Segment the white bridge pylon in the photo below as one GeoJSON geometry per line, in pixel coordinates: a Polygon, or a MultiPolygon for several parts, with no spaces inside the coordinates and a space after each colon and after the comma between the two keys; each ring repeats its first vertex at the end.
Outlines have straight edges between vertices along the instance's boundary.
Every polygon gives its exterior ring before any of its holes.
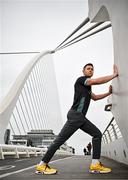
{"type": "Polygon", "coordinates": [[[33,58],[18,77],[9,92],[0,105],[0,144],[4,144],[4,136],[6,128],[11,129],[11,135],[25,135],[29,131],[33,129],[52,129],[56,134],[58,130],[62,124],[62,120],[60,110],[57,88],[55,77],[54,67],[51,55],[52,51],[43,51],[33,58]]]}

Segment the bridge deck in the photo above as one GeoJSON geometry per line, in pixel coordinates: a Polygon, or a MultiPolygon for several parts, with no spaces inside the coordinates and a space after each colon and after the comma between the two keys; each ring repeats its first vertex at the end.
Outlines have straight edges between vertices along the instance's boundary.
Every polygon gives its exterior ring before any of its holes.
{"type": "Polygon", "coordinates": [[[61,157],[57,157],[55,156],[51,163],[51,165],[59,170],[58,174],[54,175],[36,175],[34,172],[34,165],[41,159],[40,157],[24,159],[0,160],[0,179],[13,180],[39,180],[43,179],[46,180],[50,179],[55,180],[59,179],[62,180],[69,179],[78,180],[82,180],[84,179],[89,180],[93,179],[97,180],[102,179],[110,179],[108,180],[115,179],[128,179],[128,166],[121,164],[109,159],[105,158],[102,157],[102,162],[106,165],[112,168],[112,172],[108,174],[89,174],[88,169],[90,164],[91,158],[90,156],[83,156],[61,157]],[[8,165],[12,165],[16,167],[7,170],[3,169],[10,166],[8,165]],[[57,159],[60,158],[62,159],[57,159]]]}

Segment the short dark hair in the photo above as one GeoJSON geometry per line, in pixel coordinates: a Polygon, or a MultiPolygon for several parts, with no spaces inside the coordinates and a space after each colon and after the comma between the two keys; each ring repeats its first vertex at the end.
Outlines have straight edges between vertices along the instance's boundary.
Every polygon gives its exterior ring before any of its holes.
{"type": "Polygon", "coordinates": [[[92,63],[88,63],[82,68],[84,69],[88,66],[92,66],[94,68],[93,64],[92,63]]]}

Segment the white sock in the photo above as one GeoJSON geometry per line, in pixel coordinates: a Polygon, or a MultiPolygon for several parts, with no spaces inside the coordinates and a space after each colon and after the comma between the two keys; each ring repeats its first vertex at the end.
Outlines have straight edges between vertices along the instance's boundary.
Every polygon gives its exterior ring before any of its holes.
{"type": "Polygon", "coordinates": [[[99,159],[92,159],[92,164],[95,164],[99,163],[99,159]]]}
{"type": "Polygon", "coordinates": [[[44,161],[40,161],[39,165],[41,165],[45,164],[44,161]]]}

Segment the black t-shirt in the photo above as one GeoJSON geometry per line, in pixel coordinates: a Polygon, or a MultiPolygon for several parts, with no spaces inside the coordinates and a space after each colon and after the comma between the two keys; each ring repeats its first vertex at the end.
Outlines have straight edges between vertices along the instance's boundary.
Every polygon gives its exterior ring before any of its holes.
{"type": "Polygon", "coordinates": [[[92,86],[86,85],[86,80],[90,77],[84,76],[80,77],[76,80],[74,87],[74,91],[75,91],[74,95],[74,99],[73,104],[71,108],[72,109],[78,112],[80,112],[84,114],[85,116],[86,114],[90,103],[91,95],[91,87],[92,86]]]}

